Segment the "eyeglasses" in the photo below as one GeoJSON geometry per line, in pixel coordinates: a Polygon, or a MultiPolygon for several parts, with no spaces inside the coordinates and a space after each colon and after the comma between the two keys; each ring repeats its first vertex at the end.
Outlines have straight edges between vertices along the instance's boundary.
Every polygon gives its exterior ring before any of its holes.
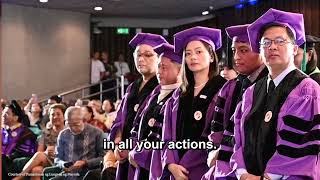
{"type": "Polygon", "coordinates": [[[261,39],[260,45],[264,48],[269,48],[272,44],[273,41],[274,43],[274,44],[278,46],[282,46],[288,43],[292,43],[293,42],[286,40],[288,39],[284,39],[280,37],[278,38],[277,38],[273,40],[266,38],[262,40],[261,39]]]}

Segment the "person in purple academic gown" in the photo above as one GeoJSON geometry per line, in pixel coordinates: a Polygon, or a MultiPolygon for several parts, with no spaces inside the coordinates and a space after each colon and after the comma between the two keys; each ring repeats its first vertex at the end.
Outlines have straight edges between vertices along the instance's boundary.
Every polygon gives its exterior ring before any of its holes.
{"type": "Polygon", "coordinates": [[[37,148],[36,139],[36,135],[31,132],[23,123],[27,120],[23,119],[27,117],[23,112],[17,102],[14,99],[11,104],[5,107],[2,113],[2,125],[3,123],[2,132],[2,179],[10,179],[14,177],[7,173],[18,173],[14,161],[19,158],[24,157],[31,157],[35,153],[37,148]]]}
{"type": "Polygon", "coordinates": [[[239,179],[320,179],[319,150],[320,142],[319,138],[320,98],[320,88],[317,83],[297,69],[294,64],[294,57],[298,51],[298,46],[305,42],[305,36],[303,15],[296,13],[286,12],[274,9],[269,9],[266,13],[259,18],[248,27],[249,38],[252,49],[256,52],[260,52],[269,71],[269,75],[247,89],[244,93],[242,102],[237,106],[235,114],[235,151],[231,158],[231,166],[239,179]]]}
{"type": "MultiPolygon", "coordinates": [[[[140,106],[145,103],[146,98],[155,88],[158,84],[156,73],[158,57],[157,53],[154,51],[154,47],[167,42],[162,36],[153,34],[145,33],[138,33],[129,43],[130,46],[135,49],[134,53],[135,65],[138,71],[141,75],[143,76],[128,86],[125,96],[124,96],[115,120],[110,132],[110,141],[114,141],[115,143],[119,143],[119,141],[124,141],[131,138],[135,141],[136,135],[133,131],[131,135],[131,130],[138,124],[139,119],[134,119],[138,111],[140,106]]],[[[133,179],[134,167],[131,165],[129,165],[128,158],[128,150],[120,150],[116,147],[115,151],[115,155],[118,161],[120,162],[118,166],[117,171],[116,179],[120,180],[133,179]]]]}
{"type": "Polygon", "coordinates": [[[236,106],[241,100],[243,92],[251,85],[267,75],[269,71],[263,63],[262,58],[258,53],[252,51],[249,43],[249,39],[247,31],[249,24],[243,25],[233,26],[226,28],[227,36],[232,39],[232,43],[231,47],[233,51],[234,65],[235,68],[239,74],[237,78],[233,80],[229,80],[220,91],[218,97],[213,117],[213,121],[211,123],[211,133],[209,137],[214,143],[214,144],[220,148],[211,152],[209,156],[208,161],[211,167],[209,171],[204,175],[202,179],[222,179],[220,178],[236,179],[235,175],[232,171],[229,165],[230,158],[233,152],[234,140],[234,124],[232,115],[234,114],[236,106]]]}
{"type": "MultiPolygon", "coordinates": [[[[168,99],[172,96],[174,90],[180,86],[181,82],[181,78],[179,78],[179,73],[181,66],[182,59],[180,55],[174,53],[174,46],[165,43],[153,49],[160,55],[160,60],[158,64],[158,68],[157,75],[159,84],[151,94],[147,98],[147,102],[142,111],[135,117],[140,119],[140,123],[137,129],[138,137],[138,141],[160,142],[162,135],[163,114],[163,110],[164,105],[168,99]]],[[[149,180],[149,174],[151,162],[153,165],[157,165],[160,163],[157,159],[156,161],[151,160],[153,149],[146,149],[138,150],[136,146],[129,154],[129,161],[132,165],[136,167],[135,174],[135,180],[149,180]]],[[[151,173],[152,176],[152,170],[151,173]]]]}
{"type": "Polygon", "coordinates": [[[226,80],[219,75],[218,68],[218,60],[215,51],[221,47],[221,31],[218,29],[203,27],[195,27],[180,32],[174,35],[174,44],[176,53],[183,54],[182,73],[182,84],[180,88],[174,91],[173,95],[167,102],[164,112],[164,125],[162,141],[166,144],[161,153],[162,170],[159,174],[162,179],[183,179],[198,180],[209,169],[206,163],[207,154],[207,149],[196,149],[186,148],[175,149],[169,148],[170,144],[169,141],[178,142],[208,142],[208,136],[210,132],[210,123],[212,119],[213,110],[216,100],[218,91],[222,88],[226,80]]]}

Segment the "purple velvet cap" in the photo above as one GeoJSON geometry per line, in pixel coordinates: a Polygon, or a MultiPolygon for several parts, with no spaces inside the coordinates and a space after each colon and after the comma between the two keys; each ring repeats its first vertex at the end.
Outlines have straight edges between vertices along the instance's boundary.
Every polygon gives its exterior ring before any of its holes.
{"type": "Polygon", "coordinates": [[[203,41],[207,43],[212,46],[213,50],[217,50],[218,49],[222,46],[221,34],[221,30],[212,28],[204,27],[197,26],[197,27],[190,28],[175,34],[174,36],[174,40],[175,52],[181,54],[186,47],[187,45],[190,41],[199,40],[203,41]]]}
{"type": "Polygon", "coordinates": [[[159,35],[148,33],[139,33],[135,35],[129,43],[130,46],[135,49],[138,45],[145,44],[149,45],[153,47],[157,46],[163,43],[168,43],[165,39],[165,38],[159,35]]]}
{"type": "Polygon", "coordinates": [[[305,41],[305,34],[304,21],[303,14],[288,12],[278,10],[274,9],[271,8],[248,27],[248,31],[250,44],[253,50],[254,51],[259,53],[259,43],[260,39],[258,39],[260,34],[261,29],[265,26],[270,24],[281,25],[285,27],[287,27],[293,32],[295,39],[297,45],[302,45],[305,41]]]}
{"type": "Polygon", "coordinates": [[[168,58],[175,62],[176,62],[180,64],[182,63],[182,59],[181,56],[174,52],[174,46],[168,43],[164,43],[154,48],[154,51],[158,54],[168,58]]]}
{"type": "Polygon", "coordinates": [[[227,34],[229,38],[233,40],[233,42],[248,42],[249,44],[249,39],[247,31],[247,29],[250,24],[244,24],[246,25],[242,25],[232,26],[228,27],[225,29],[227,34]]]}

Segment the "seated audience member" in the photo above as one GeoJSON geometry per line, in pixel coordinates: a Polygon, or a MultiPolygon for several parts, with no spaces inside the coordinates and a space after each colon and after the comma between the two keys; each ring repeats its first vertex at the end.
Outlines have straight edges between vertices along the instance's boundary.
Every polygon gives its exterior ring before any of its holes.
{"type": "Polygon", "coordinates": [[[120,107],[122,101],[123,100],[119,99],[114,103],[115,109],[117,111],[118,111],[120,107]]]}
{"type": "Polygon", "coordinates": [[[49,123],[49,119],[48,112],[51,105],[59,103],[62,103],[62,98],[57,95],[55,95],[51,96],[47,101],[47,104],[43,107],[42,116],[42,120],[45,125],[47,124],[48,121],[49,123]]]}
{"type": "Polygon", "coordinates": [[[43,131],[38,144],[38,152],[34,154],[34,155],[28,162],[24,167],[22,172],[21,173],[22,176],[16,178],[16,179],[21,179],[25,176],[29,175],[25,173],[31,173],[35,174],[30,177],[30,178],[35,180],[36,179],[40,179],[40,176],[33,176],[36,174],[41,174],[44,168],[53,165],[53,161],[55,156],[55,152],[54,151],[57,143],[57,139],[58,135],[64,128],[65,127],[64,122],[64,118],[65,106],[62,104],[55,104],[50,107],[49,114],[50,123],[52,124],[52,127],[43,131]]]}
{"type": "Polygon", "coordinates": [[[54,173],[63,173],[53,178],[53,179],[76,178],[76,179],[81,178],[90,170],[99,168],[104,155],[105,155],[105,151],[103,149],[103,132],[99,129],[89,124],[83,122],[83,118],[81,115],[81,108],[72,106],[67,109],[65,113],[65,118],[67,122],[68,127],[60,132],[57,140],[56,155],[54,161],[55,166],[45,168],[43,172],[44,172],[44,179],[51,178],[54,173]]]}
{"type": "Polygon", "coordinates": [[[105,117],[103,113],[102,112],[102,104],[100,100],[91,100],[90,102],[89,100],[88,106],[92,108],[94,113],[94,119],[96,119],[104,123],[105,119],[105,117]]]}
{"type": "Polygon", "coordinates": [[[24,109],[24,107],[28,104],[29,100],[28,99],[25,99],[21,100],[17,100],[17,102],[21,108],[23,111],[24,109]]]}
{"type": "Polygon", "coordinates": [[[110,113],[114,111],[115,111],[115,107],[113,101],[110,99],[106,99],[103,101],[102,108],[102,109],[105,113],[106,114],[110,113]]]}
{"type": "Polygon", "coordinates": [[[2,113],[2,125],[3,123],[2,132],[2,179],[9,179],[13,178],[7,173],[17,173],[18,171],[17,169],[19,165],[16,161],[20,158],[25,157],[31,157],[36,151],[36,136],[21,122],[25,122],[24,118],[27,118],[23,112],[17,102],[14,99],[9,106],[8,104],[4,109],[2,113]]]}
{"type": "Polygon", "coordinates": [[[108,99],[107,99],[103,101],[102,110],[106,113],[104,114],[105,116],[104,123],[107,127],[108,128],[108,132],[109,132],[114,121],[116,117],[117,112],[115,110],[115,106],[112,100],[108,99]]]}
{"type": "Polygon", "coordinates": [[[96,127],[100,129],[104,132],[108,131],[107,130],[107,129],[106,125],[102,122],[98,120],[94,119],[93,109],[89,106],[85,106],[81,107],[81,109],[83,114],[82,115],[85,123],[91,124],[91,125],[96,127]]]}
{"type": "Polygon", "coordinates": [[[42,112],[42,107],[40,103],[38,103],[36,97],[32,96],[34,97],[31,97],[27,104],[24,108],[25,114],[29,115],[28,116],[30,125],[29,124],[29,129],[38,137],[41,135],[42,131],[42,129],[44,129],[46,125],[42,120],[43,115],[42,112]]]}

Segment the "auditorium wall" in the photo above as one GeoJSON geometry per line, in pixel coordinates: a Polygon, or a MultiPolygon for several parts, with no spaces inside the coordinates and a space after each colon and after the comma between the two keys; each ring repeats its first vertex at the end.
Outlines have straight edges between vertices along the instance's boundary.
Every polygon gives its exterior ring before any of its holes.
{"type": "Polygon", "coordinates": [[[2,4],[1,27],[1,65],[0,73],[2,98],[11,99],[15,98],[20,99],[29,97],[33,93],[38,93],[40,97],[53,93],[71,89],[88,83],[90,76],[90,15],[88,14],[58,10],[36,8],[5,4],[2,4]]]}

